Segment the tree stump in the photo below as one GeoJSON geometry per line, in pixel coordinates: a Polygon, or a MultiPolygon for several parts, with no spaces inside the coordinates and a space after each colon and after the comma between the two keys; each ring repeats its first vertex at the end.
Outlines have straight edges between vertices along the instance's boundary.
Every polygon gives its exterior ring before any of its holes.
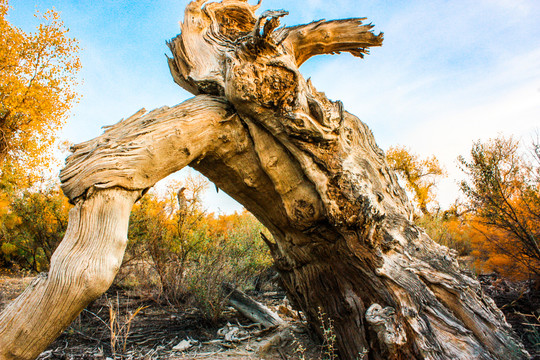
{"type": "Polygon", "coordinates": [[[369,359],[525,359],[526,353],[492,300],[483,294],[478,282],[459,271],[454,252],[432,241],[424,232],[409,221],[412,207],[366,125],[343,109],[341,102],[330,101],[301,76],[298,67],[313,55],[347,52],[362,58],[371,46],[381,46],[383,34],[375,35],[362,19],[323,21],[292,27],[279,27],[279,18],[288,14],[284,11],[268,11],[256,17],[257,8],[243,0],[225,0],[216,3],[194,0],[187,6],[180,34],[169,43],[173,56],[168,63],[175,82],[197,96],[173,108],[164,107],[148,113],[141,111],[106,130],[102,136],[74,147],[61,176],[63,191],[76,205],[70,216],[70,228],[54,258],[48,278],[43,276],[0,315],[0,359],[33,359],[69,324],[85,305],[108,288],[124,252],[130,205],[147,189],[166,176],[188,165],[199,171],[252,212],[271,232],[275,242],[268,243],[290,300],[306,315],[313,328],[320,331],[320,315],[332,320],[341,359],[356,359],[367,350],[369,359]]]}

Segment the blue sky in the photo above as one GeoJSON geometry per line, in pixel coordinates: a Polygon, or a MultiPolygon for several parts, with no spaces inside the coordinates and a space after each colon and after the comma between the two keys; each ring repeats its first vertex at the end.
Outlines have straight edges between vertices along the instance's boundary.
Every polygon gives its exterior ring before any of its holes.
{"type": "MultiPolygon", "coordinates": [[[[498,134],[513,135],[527,144],[540,125],[540,2],[535,0],[433,0],[405,1],[299,0],[295,1],[265,0],[260,9],[287,9],[291,14],[282,20],[287,26],[325,18],[367,17],[385,36],[384,47],[376,48],[363,60],[344,54],[337,56],[323,56],[309,60],[301,69],[304,75],[311,78],[319,91],[324,91],[330,99],[343,101],[347,110],[358,116],[371,127],[380,146],[385,149],[392,145],[401,144],[424,156],[436,155],[446,167],[449,177],[439,184],[439,196],[444,206],[450,203],[458,196],[456,180],[461,175],[456,165],[457,156],[467,154],[474,140],[485,140],[498,134]]],[[[149,110],[164,105],[175,105],[192,96],[174,84],[168,70],[164,54],[169,52],[164,42],[178,33],[187,0],[126,1],[118,0],[91,1],[83,0],[11,0],[10,22],[28,31],[35,27],[34,13],[36,8],[42,11],[53,7],[59,12],[71,35],[80,41],[83,83],[80,88],[82,100],[73,111],[62,133],[64,139],[79,142],[98,136],[102,126],[114,123],[143,107],[149,110]]],[[[242,207],[210,187],[206,201],[209,208],[226,212],[237,210],[242,207]]]]}

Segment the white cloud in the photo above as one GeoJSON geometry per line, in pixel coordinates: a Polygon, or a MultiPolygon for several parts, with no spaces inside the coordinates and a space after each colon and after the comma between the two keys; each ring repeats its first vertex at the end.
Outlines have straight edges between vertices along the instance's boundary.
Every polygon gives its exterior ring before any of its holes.
{"type": "MultiPolygon", "coordinates": [[[[384,148],[394,144],[403,144],[424,155],[436,154],[455,177],[455,157],[468,152],[472,141],[502,133],[525,136],[540,123],[540,26],[540,2],[531,0],[479,0],[394,2],[339,0],[328,2],[309,0],[293,2],[284,0],[265,0],[261,9],[289,9],[291,14],[282,21],[289,25],[325,18],[329,19],[367,16],[376,26],[376,31],[385,31],[385,44],[363,60],[345,54],[333,57],[326,56],[308,61],[300,70],[312,78],[317,88],[327,93],[329,98],[343,101],[347,110],[358,116],[373,129],[378,143],[384,148]]],[[[188,1],[175,2],[171,0],[156,1],[153,5],[115,2],[111,14],[123,13],[120,20],[111,15],[106,5],[86,6],[66,0],[56,5],[73,34],[82,40],[84,49],[83,64],[85,81],[82,102],[75,110],[64,133],[69,140],[79,142],[102,134],[101,126],[113,123],[143,107],[149,109],[178,103],[190,96],[171,81],[163,54],[168,50],[162,41],[177,34],[183,7],[188,1]]],[[[227,199],[213,199],[210,207],[236,210],[227,199]]],[[[449,186],[443,196],[454,198],[457,192],[449,186]]],[[[25,12],[21,2],[18,17],[25,12]]]]}
{"type": "MultiPolygon", "coordinates": [[[[500,30],[493,34],[481,34],[489,43],[488,50],[471,54],[471,59],[455,64],[446,64],[445,57],[449,57],[462,46],[468,47],[467,42],[443,54],[430,55],[430,49],[423,49],[438,38],[428,39],[409,56],[403,56],[401,50],[411,45],[414,41],[405,37],[387,43],[364,60],[347,57],[327,58],[322,62],[308,69],[316,86],[327,93],[330,98],[343,100],[347,109],[362,119],[373,129],[377,142],[384,148],[397,144],[404,144],[423,156],[436,155],[448,170],[449,178],[440,184],[440,197],[443,205],[448,205],[459,195],[455,181],[462,176],[456,165],[456,156],[468,154],[474,140],[491,138],[500,134],[526,138],[540,125],[540,47],[523,44],[511,53],[507,51],[506,43],[512,39],[511,33],[499,38],[500,30]],[[487,59],[486,54],[498,54],[487,59]]],[[[400,34],[391,28],[390,33],[400,34]]],[[[403,29],[402,23],[395,29],[403,29]]]]}

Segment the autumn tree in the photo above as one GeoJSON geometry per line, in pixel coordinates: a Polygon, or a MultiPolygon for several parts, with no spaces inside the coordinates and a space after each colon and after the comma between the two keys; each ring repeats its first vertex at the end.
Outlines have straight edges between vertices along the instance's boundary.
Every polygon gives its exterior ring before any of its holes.
{"type": "Polygon", "coordinates": [[[467,197],[469,209],[475,213],[477,222],[482,225],[483,233],[487,241],[491,243],[492,247],[527,269],[531,273],[540,275],[540,231],[538,225],[540,221],[540,184],[539,180],[540,160],[537,143],[533,148],[533,159],[528,159],[520,149],[519,142],[512,138],[499,137],[483,142],[475,142],[470,153],[470,159],[459,158],[462,170],[467,175],[467,179],[461,182],[460,187],[467,197]]]}
{"type": "Polygon", "coordinates": [[[77,74],[81,66],[78,56],[79,47],[76,40],[68,37],[68,32],[56,11],[50,10],[42,14],[38,13],[34,16],[41,18],[41,23],[33,33],[27,33],[9,23],[7,17],[9,8],[7,0],[0,0],[0,171],[4,180],[6,173],[13,174],[15,170],[19,176],[26,173],[40,165],[46,165],[52,160],[51,149],[58,136],[58,131],[66,119],[69,111],[78,98],[75,89],[78,83],[77,74]]]}
{"type": "Polygon", "coordinates": [[[389,164],[404,181],[407,189],[412,192],[417,206],[423,215],[430,215],[429,207],[436,205],[435,192],[436,181],[445,174],[445,173],[437,158],[434,156],[423,159],[418,155],[413,153],[405,147],[401,146],[392,147],[385,153],[389,164]]]}
{"type": "Polygon", "coordinates": [[[68,224],[68,213],[70,206],[61,191],[57,183],[43,183],[39,189],[27,190],[18,196],[12,198],[12,202],[8,204],[0,211],[0,264],[8,265],[15,264],[22,268],[39,272],[48,269],[52,254],[63,237],[68,224]]]}
{"type": "Polygon", "coordinates": [[[148,194],[136,205],[132,214],[129,230],[130,247],[139,247],[151,260],[152,266],[158,274],[161,289],[166,298],[171,302],[176,302],[181,300],[186,291],[183,287],[183,276],[189,263],[190,257],[205,240],[204,222],[205,214],[200,200],[207,183],[202,178],[188,177],[182,182],[169,182],[164,196],[159,196],[154,193],[148,194]]]}

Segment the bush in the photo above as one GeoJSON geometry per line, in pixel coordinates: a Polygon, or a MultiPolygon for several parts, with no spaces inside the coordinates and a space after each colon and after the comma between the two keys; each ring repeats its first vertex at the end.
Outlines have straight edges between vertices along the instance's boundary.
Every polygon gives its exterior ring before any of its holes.
{"type": "MultiPolygon", "coordinates": [[[[178,308],[188,305],[195,305],[209,321],[218,320],[226,304],[226,298],[220,291],[222,282],[232,283],[243,289],[253,287],[256,277],[271,266],[271,258],[260,236],[264,228],[252,215],[246,212],[223,215],[207,214],[202,207],[201,198],[207,183],[199,178],[188,178],[184,183],[175,182],[170,184],[163,195],[152,192],[146,195],[135,205],[131,215],[128,236],[129,240],[122,268],[116,282],[138,293],[157,290],[157,297],[178,308]]],[[[0,263],[3,267],[12,266],[38,272],[47,270],[53,252],[63,237],[68,223],[69,203],[56,184],[32,191],[28,190],[18,195],[13,192],[4,199],[7,206],[0,211],[1,228],[0,237],[0,263]]]]}
{"type": "Polygon", "coordinates": [[[251,287],[256,277],[271,265],[271,258],[259,234],[265,229],[252,215],[247,212],[224,215],[207,214],[202,208],[200,198],[206,186],[205,181],[195,178],[189,178],[182,184],[177,182],[169,185],[165,195],[159,196],[155,193],[147,194],[135,207],[132,213],[129,231],[129,243],[124,265],[141,273],[137,284],[130,278],[130,287],[147,288],[157,283],[159,290],[157,296],[178,309],[187,305],[197,306],[207,320],[216,321],[220,316],[226,305],[226,295],[221,293],[221,282],[233,283],[244,289],[251,287]]]}
{"type": "Polygon", "coordinates": [[[475,236],[475,231],[466,220],[458,216],[445,214],[438,214],[434,216],[424,216],[417,219],[416,223],[425,230],[428,235],[435,241],[440,244],[456,250],[459,256],[467,256],[471,254],[472,248],[471,238],[475,236]]]}
{"type": "Polygon", "coordinates": [[[11,196],[8,208],[1,215],[0,258],[4,266],[17,266],[21,268],[38,272],[48,270],[49,265],[52,254],[62,239],[67,227],[70,206],[58,186],[50,185],[36,191],[27,190],[19,196],[11,196]]]}
{"type": "Polygon", "coordinates": [[[498,137],[485,142],[476,142],[473,146],[468,160],[461,156],[459,160],[463,171],[467,176],[467,180],[461,182],[460,186],[467,199],[467,205],[470,212],[474,214],[475,227],[484,235],[484,248],[496,255],[497,266],[507,267],[511,265],[515,268],[514,275],[535,276],[540,278],[540,233],[538,225],[540,218],[540,143],[534,143],[529,155],[521,150],[519,142],[511,138],[498,137]]]}

